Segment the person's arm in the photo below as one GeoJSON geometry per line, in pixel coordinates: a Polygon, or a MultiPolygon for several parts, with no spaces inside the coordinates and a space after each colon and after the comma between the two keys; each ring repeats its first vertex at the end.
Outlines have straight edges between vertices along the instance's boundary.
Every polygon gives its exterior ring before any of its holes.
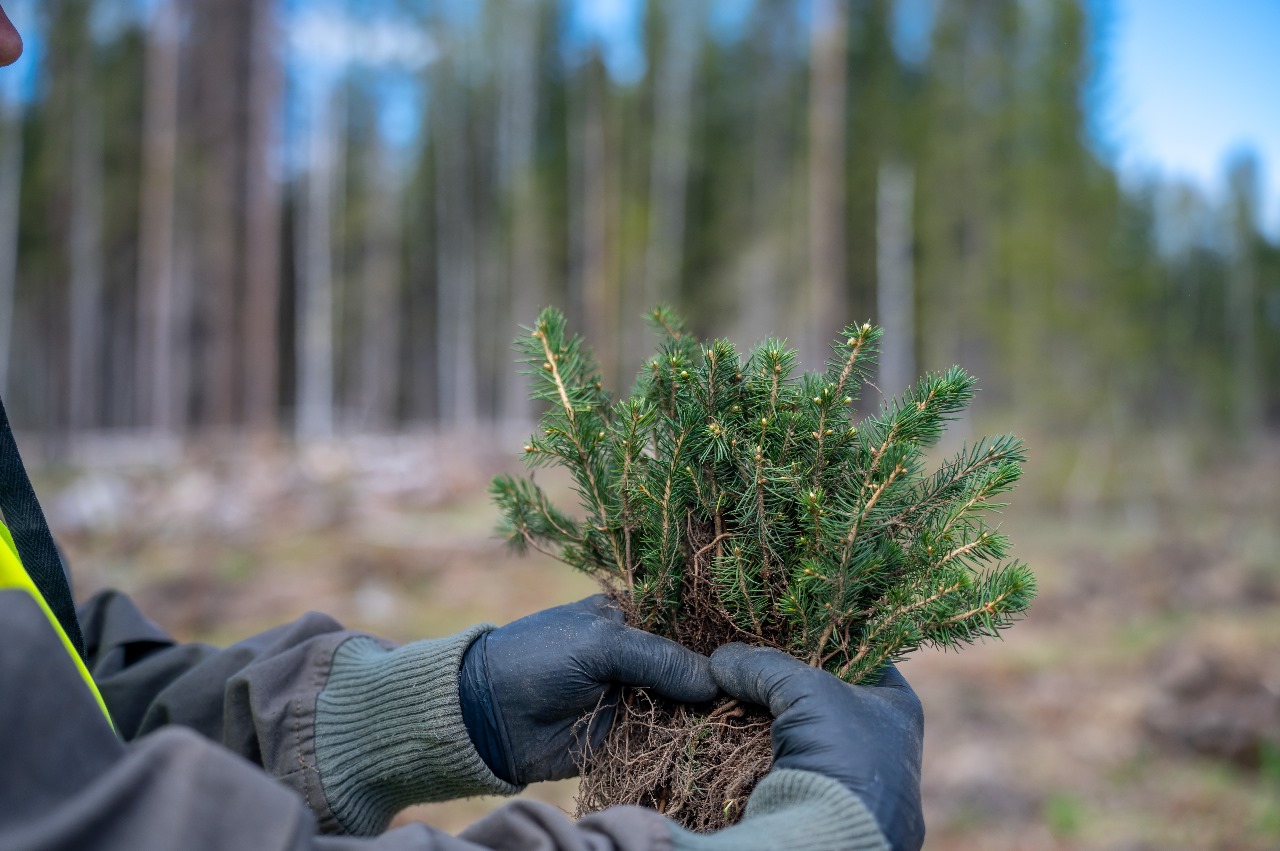
{"type": "MultiPolygon", "coordinates": [[[[91,670],[122,734],[128,739],[175,726],[189,728],[255,762],[301,795],[326,831],[370,835],[383,831],[394,814],[410,804],[483,794],[512,794],[530,782],[575,774],[574,749],[585,742],[575,729],[583,715],[600,706],[588,738],[598,742],[607,728],[621,684],[645,685],[675,700],[706,701],[718,694],[707,659],[670,641],[623,625],[620,612],[601,596],[540,612],[496,630],[481,625],[453,636],[396,647],[367,635],[343,630],[333,620],[314,614],[221,650],[202,645],[177,644],[118,593],[96,597],[82,612],[91,670]]],[[[665,822],[656,817],[656,834],[666,836],[665,822]]]]}
{"type": "Polygon", "coordinates": [[[254,763],[296,791],[318,817],[324,831],[368,833],[383,829],[394,813],[409,804],[486,794],[513,794],[519,788],[492,775],[469,741],[459,708],[458,675],[463,654],[472,641],[491,627],[481,625],[450,637],[421,641],[399,647],[359,632],[344,629],[329,617],[313,613],[223,649],[175,642],[119,592],[105,592],[80,609],[90,669],[120,734],[129,741],[172,726],[189,729],[254,763]]]}
{"type": "MultiPolygon", "coordinates": [[[[298,772],[320,784],[291,791],[211,741],[173,723],[126,745],[108,729],[46,622],[27,594],[0,593],[0,694],[24,696],[0,704],[0,761],[21,783],[0,784],[0,848],[81,847],[106,851],[182,847],[188,851],[246,847],[298,851],[364,851],[509,849],[653,851],[667,849],[883,847],[881,813],[875,799],[850,793],[841,763],[801,762],[791,769],[787,742],[805,744],[813,724],[780,724],[775,730],[776,770],[754,791],[743,825],[710,835],[688,834],[652,810],[619,806],[574,822],[551,806],[519,800],[498,809],[456,837],[417,823],[370,838],[317,835],[329,795],[323,769],[298,772]]],[[[495,648],[549,648],[548,633],[560,633],[568,650],[577,653],[561,709],[593,691],[607,700],[601,680],[660,680],[671,690],[708,688],[700,664],[682,664],[689,657],[636,636],[613,619],[591,615],[589,602],[533,615],[496,634],[495,648]],[[575,621],[586,634],[571,635],[575,621]]],[[[187,664],[165,665],[152,705],[180,694],[179,682],[219,653],[208,648],[183,651],[141,621],[114,633],[120,672],[146,660],[158,666],[166,649],[192,654],[187,664]]],[[[323,685],[313,686],[319,703],[334,677],[354,701],[334,718],[355,710],[352,720],[370,724],[355,750],[373,746],[387,730],[366,716],[353,688],[371,663],[388,673],[417,650],[383,648],[362,660],[368,646],[361,640],[351,660],[337,659],[323,685]]],[[[498,714],[531,735],[513,758],[539,772],[560,773],[553,760],[541,769],[531,755],[538,747],[564,750],[547,724],[510,707],[498,714]]],[[[282,635],[313,636],[291,643],[282,637],[261,646],[290,648],[280,653],[237,651],[250,660],[236,674],[254,680],[248,669],[294,651],[330,632],[292,626],[282,635]]],[[[404,717],[392,726],[418,735],[439,729],[429,720],[404,717]]],[[[447,747],[463,748],[466,724],[457,722],[447,747]]],[[[510,696],[501,675],[484,685],[493,695],[510,696]]],[[[832,720],[822,712],[852,708],[827,706],[811,718],[820,727],[832,720]]],[[[876,771],[878,763],[867,754],[845,753],[876,771]]],[[[731,692],[737,687],[722,666],[717,675],[731,692]]],[[[370,682],[368,707],[384,700],[370,682]]],[[[544,720],[549,703],[527,707],[544,720]]],[[[414,774],[401,766],[389,775],[397,779],[414,774]]],[[[487,674],[506,669],[501,654],[487,674]]],[[[371,764],[374,781],[387,765],[371,764]]]]}
{"type": "Polygon", "coordinates": [[[555,809],[533,802],[515,802],[478,823],[468,835],[456,837],[422,824],[409,825],[376,837],[322,836],[316,817],[296,794],[264,774],[261,769],[189,729],[173,724],[126,743],[110,729],[35,600],[23,591],[0,591],[0,765],[5,766],[0,787],[0,847],[10,851],[67,848],[95,851],[241,851],[480,851],[499,848],[508,851],[654,851],[669,847],[663,820],[657,814],[633,808],[573,823],[555,809]]]}

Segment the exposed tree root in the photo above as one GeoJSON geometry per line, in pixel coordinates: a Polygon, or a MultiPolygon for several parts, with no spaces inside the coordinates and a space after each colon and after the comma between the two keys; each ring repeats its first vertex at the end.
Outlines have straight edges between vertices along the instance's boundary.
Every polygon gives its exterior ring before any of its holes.
{"type": "Polygon", "coordinates": [[[772,757],[769,734],[771,719],[762,709],[725,699],[707,711],[658,699],[640,688],[625,691],[609,734],[599,747],[585,756],[577,802],[578,817],[617,804],[635,804],[655,809],[693,831],[711,831],[736,823],[754,786],[770,767],[772,757]]]}

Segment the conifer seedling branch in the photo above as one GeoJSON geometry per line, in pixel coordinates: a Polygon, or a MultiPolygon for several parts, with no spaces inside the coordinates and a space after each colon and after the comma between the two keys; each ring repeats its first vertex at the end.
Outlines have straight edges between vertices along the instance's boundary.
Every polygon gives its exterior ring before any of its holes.
{"type": "Polygon", "coordinates": [[[1034,576],[1023,563],[1008,560],[1009,541],[991,521],[1021,474],[1022,444],[1013,436],[985,438],[928,472],[924,454],[973,399],[975,380],[959,366],[927,376],[860,420],[854,409],[874,363],[882,330],[867,323],[843,328],[824,371],[796,376],[796,353],[779,340],[767,338],[743,358],[728,340],[697,343],[672,310],[660,306],[649,318],[661,341],[626,400],[612,401],[581,338],[568,334],[563,314],[548,308],[516,343],[535,400],[546,403],[539,430],[524,448],[528,464],[564,466],[572,477],[584,517],[577,519],[555,507],[531,477],[498,476],[490,487],[501,514],[501,531],[515,549],[534,548],[598,578],[621,600],[630,621],[706,653],[730,639],[777,647],[856,684],[922,645],[951,648],[996,634],[1024,614],[1035,594],[1034,576]]]}

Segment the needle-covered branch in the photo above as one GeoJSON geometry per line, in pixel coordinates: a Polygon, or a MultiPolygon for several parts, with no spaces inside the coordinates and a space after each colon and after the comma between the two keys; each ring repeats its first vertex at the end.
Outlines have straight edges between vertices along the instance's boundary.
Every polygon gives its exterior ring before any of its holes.
{"type": "Polygon", "coordinates": [[[670,309],[660,307],[649,316],[661,343],[638,377],[631,397],[614,404],[599,382],[594,360],[557,310],[546,310],[517,346],[533,382],[531,393],[548,407],[524,454],[532,465],[553,464],[569,468],[585,517],[579,522],[553,506],[531,480],[499,476],[491,487],[503,517],[502,533],[516,548],[536,547],[601,578],[621,598],[631,620],[706,653],[732,639],[783,648],[856,683],[922,645],[954,647],[996,634],[1024,614],[1034,595],[1034,578],[1024,564],[1007,561],[1010,543],[988,520],[1021,475],[1022,444],[1010,435],[983,439],[927,472],[924,454],[972,401],[976,382],[959,366],[927,375],[869,415],[858,416],[857,401],[875,363],[881,330],[867,323],[843,328],[824,372],[796,375],[796,353],[781,340],[767,339],[743,357],[727,339],[700,345],[670,309]]]}

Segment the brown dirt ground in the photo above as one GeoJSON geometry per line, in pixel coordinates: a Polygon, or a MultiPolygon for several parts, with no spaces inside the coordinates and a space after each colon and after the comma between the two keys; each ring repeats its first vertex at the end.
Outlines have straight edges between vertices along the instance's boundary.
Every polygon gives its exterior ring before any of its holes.
{"type": "MultiPolygon", "coordinates": [[[[1233,462],[1169,435],[1138,455],[1106,452],[1093,464],[1047,450],[1004,520],[1018,556],[1036,568],[1042,590],[1028,618],[999,641],[953,653],[921,652],[900,667],[924,700],[927,723],[924,787],[929,849],[1272,849],[1280,847],[1280,450],[1278,439],[1233,462]]],[[[226,643],[314,608],[398,641],[445,634],[477,621],[500,622],[593,592],[592,581],[543,558],[509,556],[491,532],[496,516],[483,489],[492,473],[509,467],[521,435],[356,437],[302,448],[221,440],[185,448],[133,438],[106,438],[79,444],[70,456],[40,468],[36,484],[72,563],[81,596],[111,585],[131,592],[151,615],[180,638],[226,643]]],[[[480,799],[413,808],[405,815],[456,830],[499,803],[480,799]]],[[[537,786],[526,793],[570,810],[574,783],[537,786]]],[[[538,474],[567,497],[564,482],[538,474]]]]}

